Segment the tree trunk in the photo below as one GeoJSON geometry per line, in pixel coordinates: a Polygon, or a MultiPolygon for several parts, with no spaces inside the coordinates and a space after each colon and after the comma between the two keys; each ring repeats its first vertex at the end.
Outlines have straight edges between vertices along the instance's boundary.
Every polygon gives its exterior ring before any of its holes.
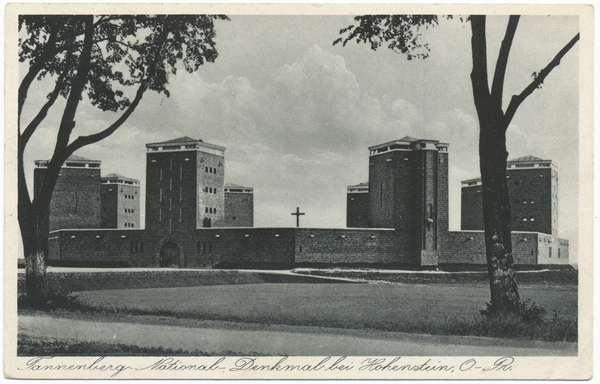
{"type": "Polygon", "coordinates": [[[496,313],[504,313],[508,312],[517,313],[519,309],[519,296],[513,264],[511,232],[511,208],[507,185],[506,173],[507,155],[504,129],[498,122],[485,117],[494,116],[493,112],[479,118],[480,124],[480,141],[479,145],[480,157],[480,168],[482,180],[483,208],[487,267],[490,286],[492,311],[496,313]]]}
{"type": "Polygon", "coordinates": [[[45,254],[43,250],[39,249],[33,253],[26,254],[26,292],[28,301],[32,303],[41,301],[44,291],[46,272],[45,254]]]}
{"type": "Polygon", "coordinates": [[[18,219],[23,246],[26,268],[26,292],[28,301],[32,303],[40,301],[44,294],[44,282],[46,274],[46,268],[45,257],[47,252],[48,230],[47,225],[43,225],[46,219],[47,206],[43,211],[36,207],[31,201],[29,193],[27,188],[23,162],[24,146],[19,136],[18,161],[18,219]]]}
{"type": "Polygon", "coordinates": [[[48,237],[45,229],[42,223],[44,219],[44,215],[36,212],[32,205],[26,206],[19,205],[19,221],[24,251],[26,270],[26,292],[28,301],[32,303],[39,302],[44,295],[44,291],[46,272],[46,265],[45,258],[46,254],[48,237]]]}
{"type": "MultiPolygon", "coordinates": [[[[490,285],[492,310],[494,313],[519,312],[519,297],[513,264],[511,234],[511,210],[506,178],[506,165],[508,154],[506,147],[506,131],[508,124],[501,107],[501,80],[504,76],[504,69],[500,67],[499,72],[494,77],[494,82],[497,86],[496,94],[490,94],[487,71],[486,16],[475,15],[470,17],[472,32],[471,40],[473,67],[471,78],[475,107],[477,111],[480,128],[479,153],[480,157],[480,169],[482,180],[482,194],[487,268],[490,285]]],[[[510,50],[510,45],[507,41],[508,46],[504,46],[506,56],[510,50]]]]}

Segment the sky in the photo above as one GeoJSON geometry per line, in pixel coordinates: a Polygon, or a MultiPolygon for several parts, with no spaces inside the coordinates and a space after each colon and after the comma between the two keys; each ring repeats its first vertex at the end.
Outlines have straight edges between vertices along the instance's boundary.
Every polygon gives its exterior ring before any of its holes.
{"type": "MultiPolygon", "coordinates": [[[[478,126],[469,77],[471,69],[470,25],[457,20],[441,20],[439,25],[423,32],[423,40],[429,44],[429,59],[410,60],[385,48],[374,51],[364,44],[332,45],[341,29],[353,23],[353,16],[252,16],[232,15],[229,20],[215,23],[218,58],[190,75],[182,70],[168,80],[171,97],[147,93],[136,111],[119,130],[107,139],[78,151],[76,155],[102,161],[102,174],[116,173],[139,179],[145,188],[145,144],[186,136],[226,147],[225,181],[254,188],[255,227],[293,227],[296,218],[290,214],[298,207],[307,214],[301,217],[302,227],[346,227],[346,186],[368,181],[368,147],[407,136],[449,142],[449,166],[450,230],[460,230],[460,181],[479,176],[478,153],[478,126]]],[[[579,47],[575,45],[537,91],[523,102],[507,132],[509,159],[527,155],[554,160],[559,166],[559,236],[570,240],[572,259],[576,260],[578,219],[579,47]]],[[[532,72],[539,72],[579,30],[579,19],[573,16],[522,16],[509,58],[504,94],[504,106],[532,81],[532,72]]],[[[63,101],[57,103],[31,140],[25,159],[30,189],[32,185],[33,160],[51,158],[63,101]]],[[[77,125],[71,139],[106,128],[119,114],[101,112],[83,102],[77,112],[77,125]]],[[[487,34],[489,73],[492,73],[508,17],[488,17],[487,34]]],[[[24,121],[29,121],[42,104],[51,84],[40,81],[30,93],[24,112],[24,121]]]]}

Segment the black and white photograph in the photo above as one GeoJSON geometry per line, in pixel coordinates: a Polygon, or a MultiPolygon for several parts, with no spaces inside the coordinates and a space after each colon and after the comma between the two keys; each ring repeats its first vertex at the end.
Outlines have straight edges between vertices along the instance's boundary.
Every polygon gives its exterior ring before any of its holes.
{"type": "Polygon", "coordinates": [[[4,376],[14,379],[590,379],[592,374],[592,172],[593,6],[333,4],[10,4],[5,6],[5,151],[4,376]]]}

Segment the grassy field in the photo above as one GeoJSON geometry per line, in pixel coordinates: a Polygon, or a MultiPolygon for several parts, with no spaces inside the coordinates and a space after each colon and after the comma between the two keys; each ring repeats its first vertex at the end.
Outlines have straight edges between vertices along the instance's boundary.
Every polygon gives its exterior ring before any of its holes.
{"type": "MultiPolygon", "coordinates": [[[[247,285],[227,285],[174,288],[109,290],[78,292],[80,302],[96,310],[111,312],[142,314],[154,314],[210,320],[221,320],[252,323],[301,325],[438,334],[473,335],[499,337],[521,337],[512,323],[496,328],[491,334],[486,324],[480,324],[479,310],[485,309],[485,304],[489,299],[489,290],[486,286],[436,285],[353,284],[251,284],[247,285]]],[[[530,338],[545,340],[574,340],[573,329],[576,335],[577,309],[577,291],[575,287],[532,286],[521,288],[521,298],[528,298],[547,309],[551,315],[555,308],[559,310],[559,322],[551,329],[534,331],[530,338]],[[550,338],[546,332],[554,333],[550,338]]]]}
{"type": "MultiPolygon", "coordinates": [[[[372,270],[367,269],[363,270],[349,269],[321,269],[299,268],[293,271],[298,274],[327,277],[346,278],[361,281],[382,281],[403,284],[449,284],[488,285],[489,281],[487,273],[482,271],[476,272],[431,273],[415,272],[408,273],[372,270]]],[[[573,286],[578,286],[578,271],[572,268],[566,268],[557,270],[527,271],[517,271],[516,276],[518,284],[522,286],[536,285],[573,286]]]]}
{"type": "MultiPolygon", "coordinates": [[[[171,288],[176,287],[189,287],[209,285],[234,285],[272,283],[305,283],[309,284],[332,283],[345,283],[342,281],[312,277],[305,274],[281,274],[264,272],[227,270],[165,271],[159,269],[145,272],[133,272],[125,268],[118,272],[104,272],[86,273],[49,273],[48,275],[59,281],[61,286],[67,290],[78,291],[113,289],[171,288]]],[[[18,293],[25,293],[25,276],[21,274],[18,280],[18,293]]]]}

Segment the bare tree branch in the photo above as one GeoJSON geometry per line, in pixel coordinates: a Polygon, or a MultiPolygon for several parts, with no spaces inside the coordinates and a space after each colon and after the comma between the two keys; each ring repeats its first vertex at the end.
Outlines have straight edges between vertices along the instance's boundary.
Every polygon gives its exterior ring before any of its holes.
{"type": "Polygon", "coordinates": [[[475,104],[478,108],[487,103],[490,95],[488,86],[487,63],[486,29],[486,20],[485,16],[475,15],[470,17],[472,33],[471,45],[472,47],[472,54],[473,68],[471,74],[471,79],[473,90],[475,104]]]}
{"type": "Polygon", "coordinates": [[[148,69],[148,73],[145,80],[140,85],[136,93],[136,96],[125,112],[109,127],[95,134],[86,136],[80,136],[67,147],[67,151],[69,155],[75,152],[76,150],[88,145],[95,143],[109,136],[117,130],[128,118],[134,112],[148,87],[151,78],[156,75],[157,68],[164,61],[164,52],[169,33],[169,29],[165,27],[162,32],[160,37],[159,52],[151,64],[148,69]]]}
{"type": "Polygon", "coordinates": [[[549,64],[537,74],[532,82],[518,95],[513,95],[510,103],[506,111],[504,121],[504,129],[506,130],[520,105],[536,88],[539,88],[545,79],[554,68],[559,65],[561,60],[565,55],[576,43],[580,37],[579,32],[568,44],[563,47],[549,64]]]}
{"type": "Polygon", "coordinates": [[[71,88],[60,124],[59,131],[57,137],[56,150],[61,150],[67,146],[71,132],[74,126],[74,117],[84,89],[89,71],[93,42],[93,16],[89,15],[85,24],[85,32],[84,43],[81,54],[79,59],[79,63],[75,77],[73,79],[71,88]]]}
{"type": "Polygon", "coordinates": [[[50,96],[48,100],[40,110],[33,120],[32,120],[19,138],[19,145],[24,149],[28,142],[31,137],[41,122],[46,118],[48,111],[52,106],[58,97],[61,89],[63,85],[64,80],[67,74],[68,70],[65,70],[59,77],[56,83],[56,85],[50,96]]]}
{"type": "Polygon", "coordinates": [[[497,61],[492,85],[491,96],[491,102],[498,108],[502,108],[502,102],[504,82],[508,59],[514,37],[518,24],[520,16],[511,14],[507,27],[506,33],[501,45],[497,61]]]}
{"type": "Polygon", "coordinates": [[[37,57],[30,67],[27,73],[21,82],[18,92],[18,124],[20,130],[20,120],[21,114],[25,101],[27,98],[28,90],[40,71],[44,68],[46,61],[55,54],[57,33],[58,33],[58,28],[54,25],[50,33],[48,40],[41,55],[37,57]]]}
{"type": "Polygon", "coordinates": [[[136,92],[136,96],[125,112],[110,126],[102,131],[92,135],[78,137],[77,139],[67,146],[68,156],[77,150],[83,147],[97,142],[109,136],[117,130],[129,117],[135,110],[140,102],[147,87],[145,83],[142,83],[136,92]]]}
{"type": "Polygon", "coordinates": [[[87,77],[89,72],[94,31],[93,26],[93,15],[83,16],[85,29],[84,45],[80,57],[76,75],[73,79],[69,95],[60,124],[54,151],[43,180],[39,195],[35,197],[33,203],[36,208],[47,206],[50,201],[60,168],[68,156],[66,149],[69,141],[70,135],[75,125],[74,117],[84,89],[87,81],[87,77]]]}

